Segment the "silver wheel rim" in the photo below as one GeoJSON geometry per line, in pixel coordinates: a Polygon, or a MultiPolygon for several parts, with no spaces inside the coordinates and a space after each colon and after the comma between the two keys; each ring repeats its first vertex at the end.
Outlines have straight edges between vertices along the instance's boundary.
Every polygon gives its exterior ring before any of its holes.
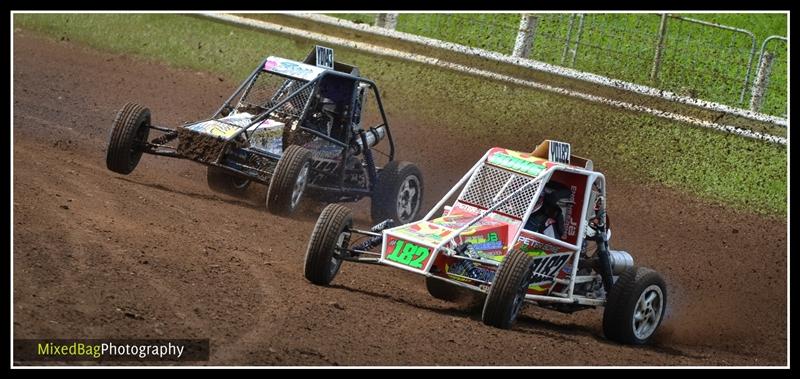
{"type": "Polygon", "coordinates": [[[527,292],[528,287],[525,285],[520,290],[515,297],[513,301],[512,308],[512,312],[511,319],[512,322],[516,320],[524,302],[525,295],[527,292]]]}
{"type": "Polygon", "coordinates": [[[235,189],[237,189],[241,190],[248,186],[249,182],[250,184],[250,179],[238,178],[233,178],[232,180],[232,184],[235,189]]]}
{"type": "Polygon", "coordinates": [[[641,294],[634,309],[632,324],[634,335],[639,339],[643,340],[648,338],[653,334],[661,319],[663,312],[663,293],[661,288],[654,284],[647,287],[641,294]]]}
{"type": "Polygon", "coordinates": [[[420,205],[419,203],[420,187],[419,180],[415,175],[410,175],[405,178],[399,189],[396,202],[397,214],[399,218],[399,223],[403,224],[409,222],[413,216],[418,210],[420,205]]]}
{"type": "MultiPolygon", "coordinates": [[[[527,293],[529,286],[529,280],[526,280],[524,284],[520,287],[513,301],[512,305],[512,309],[511,322],[515,321],[518,315],[521,310],[524,303],[525,296],[527,293]]],[[[525,277],[529,279],[531,274],[529,271],[525,277]]]]}
{"type": "MultiPolygon", "coordinates": [[[[331,260],[330,262],[328,275],[332,278],[332,276],[336,274],[342,261],[340,258],[337,258],[337,252],[333,252],[335,253],[331,255],[331,260]]],[[[341,232],[336,242],[335,246],[342,249],[349,239],[349,233],[345,232],[341,232]]]]}
{"type": "Polygon", "coordinates": [[[291,207],[294,208],[296,207],[300,200],[304,191],[306,185],[309,168],[309,164],[310,163],[306,162],[301,169],[296,180],[293,190],[291,200],[291,207]]]}

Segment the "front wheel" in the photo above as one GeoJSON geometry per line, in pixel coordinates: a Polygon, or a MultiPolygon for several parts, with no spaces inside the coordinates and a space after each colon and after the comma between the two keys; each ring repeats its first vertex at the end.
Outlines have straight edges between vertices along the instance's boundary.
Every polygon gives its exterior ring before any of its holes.
{"type": "Polygon", "coordinates": [[[482,314],[484,324],[504,329],[511,329],[522,307],[532,274],[533,258],[524,251],[512,250],[498,268],[496,275],[487,295],[482,314]]]}
{"type": "Polygon", "coordinates": [[[395,225],[406,224],[416,219],[421,206],[423,194],[423,182],[421,173],[418,167],[412,163],[403,161],[392,161],[382,168],[372,196],[371,213],[374,222],[381,222],[387,219],[395,220],[395,225]]]}
{"type": "Polygon", "coordinates": [[[127,103],[123,107],[117,114],[114,120],[107,151],[107,168],[111,171],[126,175],[132,172],[138,164],[143,153],[141,145],[147,142],[149,134],[151,115],[150,110],[147,108],[135,103],[127,103]]]}
{"type": "Polygon", "coordinates": [[[342,263],[341,252],[336,250],[348,247],[351,234],[349,230],[352,225],[352,218],[351,211],[347,208],[338,204],[329,204],[322,212],[319,217],[311,236],[307,250],[304,265],[304,271],[306,279],[315,284],[324,286],[329,284],[337,274],[342,263]]]}
{"type": "Polygon", "coordinates": [[[615,341],[626,344],[640,345],[648,343],[663,319],[666,307],[667,294],[665,282],[658,273],[650,269],[642,267],[632,267],[625,271],[614,284],[608,296],[603,317],[603,330],[606,337],[615,341]]]}
{"type": "Polygon", "coordinates": [[[276,166],[275,170],[270,182],[266,200],[267,209],[272,213],[286,216],[292,214],[296,209],[299,204],[306,187],[309,178],[312,159],[312,155],[311,151],[300,146],[292,145],[284,151],[283,155],[276,166]]]}

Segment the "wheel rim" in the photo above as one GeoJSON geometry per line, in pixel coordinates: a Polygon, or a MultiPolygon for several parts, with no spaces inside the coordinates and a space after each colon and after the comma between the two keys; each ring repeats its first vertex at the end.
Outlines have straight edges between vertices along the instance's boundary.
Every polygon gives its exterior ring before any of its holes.
{"type": "Polygon", "coordinates": [[[243,178],[238,178],[234,177],[233,179],[232,177],[232,184],[235,189],[241,190],[248,186],[251,180],[243,178]]]}
{"type": "Polygon", "coordinates": [[[131,143],[129,154],[130,158],[129,160],[131,168],[137,164],[142,154],[141,150],[143,146],[147,141],[148,136],[149,132],[148,122],[146,120],[140,123],[137,130],[132,145],[131,143]]]}
{"type": "Polygon", "coordinates": [[[296,180],[293,190],[291,200],[291,207],[295,208],[299,202],[302,195],[306,186],[309,168],[309,164],[310,163],[306,162],[301,169],[296,180]]]}
{"type": "Polygon", "coordinates": [[[333,277],[338,271],[342,261],[340,257],[340,249],[344,248],[349,242],[350,237],[350,233],[345,230],[340,233],[337,239],[335,246],[336,250],[334,252],[331,256],[328,273],[329,278],[333,279],[333,277]]]}
{"type": "MultiPolygon", "coordinates": [[[[520,287],[514,299],[512,304],[512,308],[511,321],[515,321],[524,303],[524,298],[528,288],[528,281],[526,280],[520,287]]],[[[524,277],[529,277],[529,274],[524,277]]]]}
{"type": "Polygon", "coordinates": [[[420,188],[419,180],[415,175],[410,175],[405,178],[398,192],[396,205],[398,218],[398,222],[402,224],[410,222],[412,217],[416,214],[420,206],[419,202],[420,188]]]}
{"type": "Polygon", "coordinates": [[[634,313],[632,323],[634,334],[637,338],[643,340],[649,338],[653,333],[660,322],[663,312],[663,293],[661,288],[654,284],[647,287],[641,294],[634,309],[634,313]]]}

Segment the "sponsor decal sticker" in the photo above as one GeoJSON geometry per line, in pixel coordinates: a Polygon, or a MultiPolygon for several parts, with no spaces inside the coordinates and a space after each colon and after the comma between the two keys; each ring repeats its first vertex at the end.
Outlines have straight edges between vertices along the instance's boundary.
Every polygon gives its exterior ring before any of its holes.
{"type": "Polygon", "coordinates": [[[537,176],[546,168],[544,165],[533,162],[532,161],[517,157],[502,152],[498,152],[488,157],[488,162],[494,165],[531,176],[537,176]]]}
{"type": "Polygon", "coordinates": [[[445,271],[451,279],[462,281],[469,281],[463,277],[487,282],[491,282],[495,275],[495,271],[480,266],[471,261],[465,260],[460,260],[452,265],[445,265],[445,271]]]}
{"type": "Polygon", "coordinates": [[[424,221],[408,225],[402,228],[396,230],[397,233],[401,233],[413,238],[417,238],[437,242],[439,242],[452,233],[452,230],[436,225],[432,223],[424,221]]]}
{"type": "Polygon", "coordinates": [[[325,70],[324,68],[314,66],[277,57],[269,57],[264,65],[264,70],[275,73],[285,75],[291,77],[308,81],[312,80],[325,70]]]}
{"type": "Polygon", "coordinates": [[[187,127],[188,129],[218,137],[229,138],[239,130],[241,129],[236,126],[220,122],[215,120],[211,120],[197,124],[187,127]]]}

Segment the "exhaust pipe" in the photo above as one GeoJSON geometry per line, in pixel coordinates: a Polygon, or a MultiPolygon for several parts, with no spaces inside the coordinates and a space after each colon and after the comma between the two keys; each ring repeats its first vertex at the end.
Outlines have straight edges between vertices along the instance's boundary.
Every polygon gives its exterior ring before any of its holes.
{"type": "Polygon", "coordinates": [[[386,130],[385,126],[381,126],[377,128],[372,127],[365,131],[363,131],[365,139],[360,138],[356,138],[355,154],[359,154],[365,150],[363,144],[363,140],[366,140],[367,147],[373,147],[386,136],[386,130]]]}
{"type": "Polygon", "coordinates": [[[620,275],[624,272],[629,268],[633,267],[634,263],[632,256],[627,252],[623,251],[609,250],[609,258],[613,274],[616,275],[620,275]]]}

